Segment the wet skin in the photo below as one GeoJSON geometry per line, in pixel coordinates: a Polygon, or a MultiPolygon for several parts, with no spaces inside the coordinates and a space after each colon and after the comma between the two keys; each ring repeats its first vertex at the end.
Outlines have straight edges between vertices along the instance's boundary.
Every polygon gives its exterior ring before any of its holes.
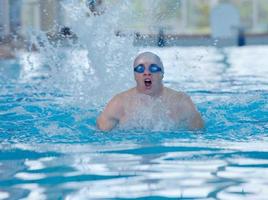
{"type": "MultiPolygon", "coordinates": [[[[164,76],[164,68],[161,59],[156,55],[150,52],[146,52],[138,55],[134,61],[133,65],[133,69],[139,65],[143,65],[145,69],[142,73],[134,72],[134,76],[136,83],[136,87],[132,88],[113,97],[109,102],[102,113],[100,115],[97,120],[97,125],[100,130],[109,131],[118,125],[129,124],[128,122],[143,121],[138,119],[139,116],[136,116],[132,113],[142,113],[138,111],[141,109],[146,110],[146,107],[150,107],[147,99],[153,104],[156,102],[161,102],[155,107],[162,108],[160,109],[154,109],[153,113],[149,113],[152,117],[151,121],[144,121],[144,123],[154,124],[158,122],[160,118],[155,116],[160,116],[162,115],[170,121],[170,124],[174,124],[176,128],[183,123],[183,127],[188,129],[195,130],[203,128],[204,126],[201,116],[189,96],[182,92],[178,92],[164,86],[162,81],[164,76]],[[148,67],[153,64],[157,65],[163,70],[161,71],[152,73],[148,67]],[[149,98],[142,98],[141,97],[143,94],[149,98]],[[138,107],[136,102],[140,102],[138,107]]],[[[140,125],[143,127],[148,127],[146,126],[140,125]]]]}

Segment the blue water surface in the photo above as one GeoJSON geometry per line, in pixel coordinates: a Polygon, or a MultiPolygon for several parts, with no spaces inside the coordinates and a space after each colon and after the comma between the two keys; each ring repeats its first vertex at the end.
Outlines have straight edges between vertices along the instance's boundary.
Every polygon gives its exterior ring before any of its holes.
{"type": "MultiPolygon", "coordinates": [[[[77,100],[67,101],[76,95],[49,83],[48,69],[31,69],[27,75],[34,74],[29,79],[23,76],[24,65],[19,60],[0,60],[1,87],[0,98],[0,199],[94,199],[98,198],[105,199],[160,199],[164,198],[185,199],[265,199],[268,195],[268,105],[267,82],[268,60],[263,60],[263,54],[268,51],[268,46],[239,48],[231,47],[222,49],[210,48],[173,48],[151,49],[161,55],[166,66],[165,85],[189,93],[205,121],[206,129],[196,132],[181,130],[172,131],[154,130],[114,130],[108,133],[96,130],[96,119],[105,104],[83,106],[77,100]],[[255,52],[254,59],[251,52],[255,52]]],[[[90,97],[84,94],[85,99],[90,97]]]]}

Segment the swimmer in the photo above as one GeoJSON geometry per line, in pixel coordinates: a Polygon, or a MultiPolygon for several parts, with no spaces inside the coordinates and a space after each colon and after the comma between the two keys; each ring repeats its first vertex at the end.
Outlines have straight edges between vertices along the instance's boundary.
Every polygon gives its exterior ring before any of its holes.
{"type": "Polygon", "coordinates": [[[155,128],[154,124],[161,124],[162,120],[167,121],[163,124],[172,124],[176,128],[185,128],[189,130],[196,130],[204,128],[204,124],[200,114],[189,96],[183,92],[179,92],[164,86],[162,81],[164,76],[164,69],[162,61],[156,54],[149,52],[143,52],[136,57],[133,65],[134,75],[136,83],[136,86],[113,97],[100,115],[97,120],[97,127],[103,131],[109,131],[116,127],[128,127],[131,125],[136,124],[136,128],[155,128]]]}

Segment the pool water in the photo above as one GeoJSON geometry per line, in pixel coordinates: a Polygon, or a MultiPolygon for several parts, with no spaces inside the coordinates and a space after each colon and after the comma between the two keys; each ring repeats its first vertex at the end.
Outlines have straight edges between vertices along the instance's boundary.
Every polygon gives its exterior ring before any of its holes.
{"type": "MultiPolygon", "coordinates": [[[[78,76],[86,70],[82,65],[77,66],[78,71],[65,71],[70,65],[61,66],[57,74],[50,67],[37,63],[39,54],[22,53],[17,60],[0,60],[0,178],[0,199],[126,199],[134,198],[143,199],[173,198],[178,199],[266,199],[268,195],[268,60],[268,46],[248,46],[243,48],[231,47],[218,49],[214,47],[193,47],[145,48],[139,51],[150,50],[160,55],[166,67],[164,81],[166,86],[186,92],[192,97],[206,124],[206,129],[196,132],[177,130],[114,130],[106,134],[96,129],[96,118],[107,101],[115,92],[119,92],[123,88],[102,88],[98,91],[90,88],[88,81],[78,76]],[[24,60],[32,61],[31,65],[24,60]]],[[[132,79],[132,74],[125,73],[125,79],[132,79]]]]}

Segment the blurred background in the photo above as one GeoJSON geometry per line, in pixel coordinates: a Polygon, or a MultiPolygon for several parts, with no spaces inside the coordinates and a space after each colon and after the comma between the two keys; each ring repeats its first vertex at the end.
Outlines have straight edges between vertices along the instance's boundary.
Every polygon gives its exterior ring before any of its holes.
{"type": "MultiPolygon", "coordinates": [[[[160,46],[181,45],[185,46],[190,45],[215,45],[215,40],[218,45],[236,45],[240,46],[254,44],[268,44],[268,4],[267,0],[164,0],[135,0],[133,1],[123,1],[129,12],[134,13],[132,20],[127,22],[120,26],[116,32],[117,35],[133,34],[133,43],[137,45],[155,45],[160,46]]],[[[29,36],[34,31],[42,31],[46,33],[51,40],[56,39],[61,35],[75,38],[76,35],[69,26],[70,13],[67,13],[63,6],[71,0],[0,0],[0,57],[9,57],[14,49],[27,49],[29,44],[29,36]]],[[[105,11],[106,7],[113,6],[114,10],[115,8],[122,5],[119,0],[76,0],[76,2],[86,5],[89,11],[85,11],[88,17],[100,15],[105,11]]]]}

